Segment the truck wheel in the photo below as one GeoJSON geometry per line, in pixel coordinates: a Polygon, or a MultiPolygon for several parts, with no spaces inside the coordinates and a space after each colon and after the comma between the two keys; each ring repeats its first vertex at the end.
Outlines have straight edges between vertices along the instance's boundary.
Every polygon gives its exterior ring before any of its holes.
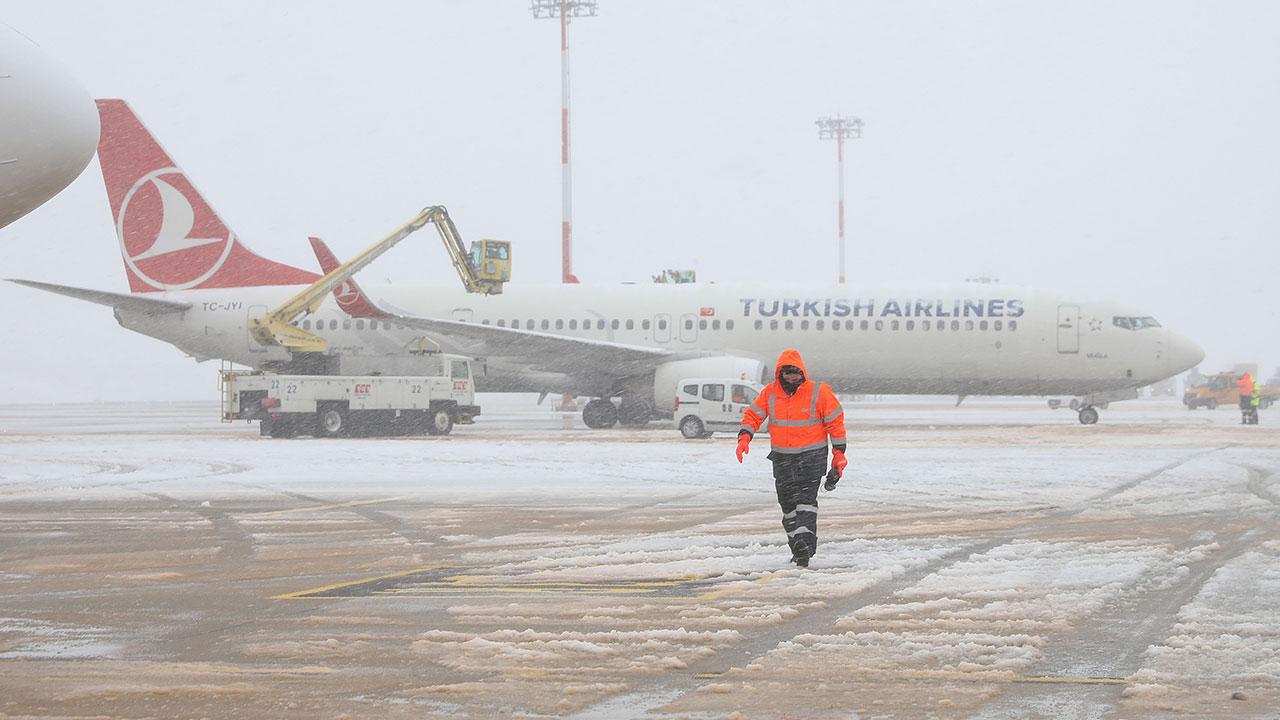
{"type": "Polygon", "coordinates": [[[448,409],[440,408],[430,412],[427,425],[427,432],[431,435],[446,435],[450,433],[454,423],[452,414],[448,409]]]}
{"type": "Polygon", "coordinates": [[[328,405],[320,408],[317,413],[317,434],[321,437],[333,438],[345,435],[349,429],[346,411],[341,406],[328,405]]]}
{"type": "Polygon", "coordinates": [[[679,426],[680,431],[684,438],[689,439],[700,439],[704,437],[705,430],[704,425],[700,419],[691,415],[682,419],[679,426]]]}
{"type": "Polygon", "coordinates": [[[1218,404],[1216,398],[1210,398],[1203,404],[1210,410],[1215,410],[1218,404]]]}

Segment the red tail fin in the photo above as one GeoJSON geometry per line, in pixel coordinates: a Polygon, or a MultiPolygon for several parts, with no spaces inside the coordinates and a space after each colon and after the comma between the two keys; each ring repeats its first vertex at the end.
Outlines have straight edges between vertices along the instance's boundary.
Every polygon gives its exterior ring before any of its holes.
{"type": "Polygon", "coordinates": [[[319,277],[311,272],[262,258],[245,248],[121,99],[97,99],[102,129],[98,153],[131,290],[137,292],[313,283],[319,277]]]}
{"type": "MultiPolygon", "coordinates": [[[[334,296],[340,308],[349,315],[358,318],[388,318],[393,316],[376,307],[367,297],[353,279],[348,279],[333,290],[334,296]]],[[[309,238],[314,253],[324,273],[327,274],[340,266],[340,262],[321,239],[313,236],[309,238]]]]}

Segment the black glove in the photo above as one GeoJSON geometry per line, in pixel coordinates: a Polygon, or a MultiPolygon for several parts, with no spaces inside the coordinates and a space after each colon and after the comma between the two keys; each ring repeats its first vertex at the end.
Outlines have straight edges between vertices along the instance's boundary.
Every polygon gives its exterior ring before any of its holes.
{"type": "Polygon", "coordinates": [[[841,478],[841,475],[835,467],[831,468],[826,476],[824,487],[826,491],[833,491],[841,478]]]}

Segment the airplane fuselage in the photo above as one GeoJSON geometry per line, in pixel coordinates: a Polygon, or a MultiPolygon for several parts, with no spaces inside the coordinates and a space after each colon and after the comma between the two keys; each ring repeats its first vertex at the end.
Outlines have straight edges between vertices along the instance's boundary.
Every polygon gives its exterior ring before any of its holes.
{"type": "MultiPolygon", "coordinates": [[[[1116,320],[1145,318],[1142,312],[1113,303],[1081,302],[1046,291],[982,284],[896,286],[636,285],[611,286],[561,285],[508,285],[503,295],[485,296],[448,288],[377,287],[364,289],[379,305],[399,313],[679,351],[706,351],[760,360],[769,367],[782,348],[800,349],[813,376],[846,393],[992,394],[1009,395],[1087,394],[1139,387],[1178,373],[1200,360],[1196,345],[1160,326],[1116,320]]],[[[261,346],[248,335],[248,318],[262,316],[301,288],[290,286],[172,292],[157,296],[192,303],[192,310],[169,316],[144,316],[116,310],[122,325],[174,344],[198,359],[219,358],[254,367],[283,362],[290,356],[282,348],[261,346]]],[[[299,319],[298,325],[326,338],[344,373],[412,374],[422,349],[434,346],[420,331],[389,322],[350,318],[330,299],[315,315],[299,319]]],[[[576,379],[526,366],[518,357],[490,357],[476,383],[482,391],[582,392],[584,377],[602,385],[610,379],[609,368],[584,367],[576,379]]],[[[466,344],[454,344],[444,349],[467,353],[466,344]]]]}

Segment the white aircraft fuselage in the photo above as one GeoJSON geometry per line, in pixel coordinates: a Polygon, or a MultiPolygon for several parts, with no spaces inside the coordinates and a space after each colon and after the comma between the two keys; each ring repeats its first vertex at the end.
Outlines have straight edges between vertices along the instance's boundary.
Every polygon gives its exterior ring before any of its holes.
{"type": "MultiPolygon", "coordinates": [[[[508,285],[503,295],[485,296],[447,288],[380,287],[364,289],[378,303],[399,313],[679,351],[701,351],[761,360],[769,369],[782,348],[798,348],[812,375],[847,393],[1083,395],[1144,386],[1193,367],[1204,355],[1192,341],[1155,324],[1141,311],[1112,303],[1082,301],[1039,290],[983,284],[892,286],[790,286],[717,284],[661,285],[508,285]]],[[[116,310],[121,325],[173,344],[198,359],[219,358],[254,367],[289,359],[283,348],[261,346],[248,335],[248,318],[262,315],[296,292],[298,287],[261,287],[157,293],[158,297],[192,303],[188,312],[158,317],[116,310]]],[[[352,319],[330,299],[316,314],[298,322],[328,340],[331,352],[342,356],[343,373],[412,374],[423,332],[391,322],[352,319]]],[[[489,358],[477,388],[492,391],[582,392],[582,382],[558,381],[559,374],[543,374],[511,358],[489,358]]],[[[609,380],[610,368],[582,367],[580,376],[609,380]]]]}

